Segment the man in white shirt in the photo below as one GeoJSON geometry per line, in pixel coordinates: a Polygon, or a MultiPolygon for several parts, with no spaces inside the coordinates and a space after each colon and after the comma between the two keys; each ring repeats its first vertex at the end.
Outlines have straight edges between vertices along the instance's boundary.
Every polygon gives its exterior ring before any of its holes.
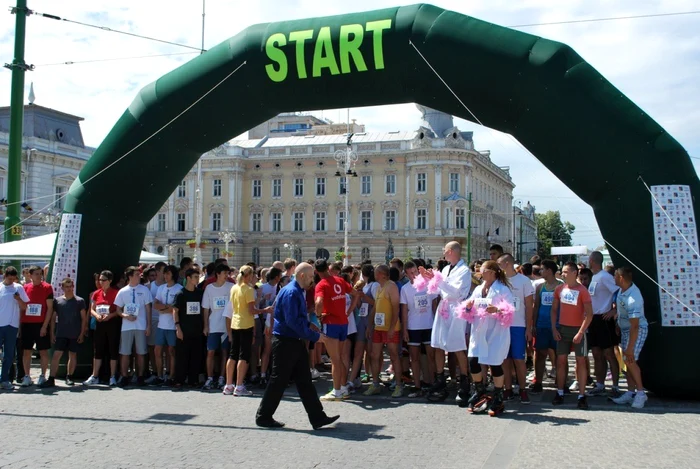
{"type": "MultiPolygon", "coordinates": [[[[153,374],[146,380],[146,384],[154,384],[158,379],[157,364],[158,362],[155,357],[156,331],[158,327],[159,317],[159,311],[153,306],[151,314],[151,333],[147,339],[149,365],[153,372],[153,374]]],[[[160,261],[155,265],[153,269],[149,269],[149,276],[151,271],[155,277],[151,282],[150,280],[148,287],[151,293],[152,298],[156,299],[159,287],[165,284],[164,275],[164,270],[167,265],[165,262],[160,261]]]]}
{"type": "Polygon", "coordinates": [[[142,387],[145,383],[144,376],[145,358],[147,351],[147,338],[150,334],[151,324],[151,305],[153,300],[149,289],[140,284],[139,268],[131,266],[126,269],[125,274],[128,284],[118,292],[114,303],[117,307],[118,312],[123,318],[120,343],[121,367],[122,375],[118,384],[125,387],[128,383],[128,366],[133,347],[135,346],[137,357],[137,364],[138,384],[142,387]]]}
{"type": "Polygon", "coordinates": [[[20,322],[20,311],[26,310],[27,304],[30,301],[25,291],[18,282],[17,270],[13,266],[8,266],[5,270],[3,281],[0,284],[0,347],[2,347],[4,354],[2,365],[2,370],[0,376],[0,390],[10,391],[14,389],[10,381],[9,374],[14,358],[20,322]]]}
{"type": "Polygon", "coordinates": [[[220,375],[218,381],[218,387],[222,389],[226,382],[224,374],[229,348],[229,342],[225,319],[223,315],[226,305],[229,300],[231,289],[235,285],[227,281],[231,270],[228,265],[222,263],[215,267],[215,282],[208,285],[205,289],[202,302],[204,325],[204,332],[207,337],[207,352],[206,361],[207,379],[202,390],[211,390],[214,386],[214,362],[216,351],[220,350],[220,375]]]}
{"type": "Polygon", "coordinates": [[[589,257],[590,270],[593,274],[588,288],[592,303],[593,318],[588,331],[588,338],[594,360],[594,368],[596,381],[595,388],[588,393],[592,396],[605,395],[605,380],[609,363],[612,380],[612,397],[617,397],[619,393],[619,364],[614,353],[614,347],[618,345],[619,341],[616,331],[616,315],[613,306],[613,297],[619,289],[613,276],[603,269],[603,255],[598,251],[593,251],[589,257]]]}

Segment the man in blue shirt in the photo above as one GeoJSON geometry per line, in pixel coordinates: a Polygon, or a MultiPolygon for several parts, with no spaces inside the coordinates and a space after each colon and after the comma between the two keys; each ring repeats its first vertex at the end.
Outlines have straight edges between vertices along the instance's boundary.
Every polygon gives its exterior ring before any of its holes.
{"type": "Polygon", "coordinates": [[[308,352],[304,340],[323,343],[326,337],[318,332],[317,328],[308,322],[305,293],[314,281],[314,267],[307,263],[301,263],[296,267],[293,280],[279,292],[275,303],[272,345],[272,368],[268,384],[256,414],[256,424],[261,427],[270,428],[282,428],[284,424],[273,419],[273,417],[291,377],[294,376],[298,392],[313,428],[317,429],[335,422],[340,416],[329,417],[325,414],[312,380],[308,362],[308,352]]]}

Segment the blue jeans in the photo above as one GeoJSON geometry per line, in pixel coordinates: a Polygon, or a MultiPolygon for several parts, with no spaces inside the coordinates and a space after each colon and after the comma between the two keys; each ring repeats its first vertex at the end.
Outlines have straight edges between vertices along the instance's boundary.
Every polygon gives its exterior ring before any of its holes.
{"type": "Polygon", "coordinates": [[[0,382],[5,382],[9,381],[9,372],[14,360],[18,332],[18,328],[9,325],[0,327],[0,346],[3,350],[4,354],[2,365],[2,371],[0,375],[0,382]]]}

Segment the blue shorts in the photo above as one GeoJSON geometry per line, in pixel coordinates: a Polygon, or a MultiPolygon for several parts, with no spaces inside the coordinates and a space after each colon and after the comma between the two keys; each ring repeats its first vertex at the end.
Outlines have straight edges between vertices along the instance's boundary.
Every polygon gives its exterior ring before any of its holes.
{"type": "Polygon", "coordinates": [[[207,351],[214,351],[220,349],[230,350],[230,345],[227,333],[214,332],[210,332],[207,338],[207,351]],[[221,338],[225,336],[225,340],[222,342],[221,338]]]}
{"type": "MultiPolygon", "coordinates": [[[[639,330],[637,340],[634,346],[634,357],[635,361],[637,361],[647,337],[648,333],[648,327],[640,327],[639,330]]],[[[630,330],[621,330],[621,346],[623,353],[627,348],[629,344],[630,334],[630,330]]]]}
{"type": "Polygon", "coordinates": [[[507,358],[518,360],[524,360],[526,353],[526,327],[512,326],[510,328],[510,347],[509,352],[507,358]]]}
{"type": "Polygon", "coordinates": [[[158,328],[157,327],[155,337],[155,346],[166,346],[175,347],[176,343],[176,330],[169,330],[158,328]]]}
{"type": "Polygon", "coordinates": [[[539,326],[536,330],[535,345],[535,350],[556,350],[557,346],[557,342],[553,339],[553,333],[551,328],[539,328],[539,326]]]}
{"type": "Polygon", "coordinates": [[[323,333],[330,338],[339,340],[340,341],[345,341],[347,338],[348,326],[347,324],[343,325],[323,324],[323,333]]]}

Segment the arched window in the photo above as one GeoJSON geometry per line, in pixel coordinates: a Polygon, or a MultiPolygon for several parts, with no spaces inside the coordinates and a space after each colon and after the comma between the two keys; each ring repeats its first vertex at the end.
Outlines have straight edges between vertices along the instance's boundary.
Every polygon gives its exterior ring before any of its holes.
{"type": "Polygon", "coordinates": [[[329,251],[323,248],[319,248],[316,252],[316,259],[322,259],[329,260],[330,256],[329,251]]]}
{"type": "Polygon", "coordinates": [[[176,254],[175,265],[179,266],[184,256],[184,250],[182,247],[178,247],[176,251],[176,254]]]}
{"type": "Polygon", "coordinates": [[[219,258],[220,258],[220,249],[216,247],[212,249],[212,262],[219,258]]]}
{"type": "Polygon", "coordinates": [[[260,265],[260,250],[258,247],[254,247],[252,251],[252,262],[256,264],[257,265],[255,266],[260,265]]]}
{"type": "Polygon", "coordinates": [[[361,253],[361,257],[362,261],[365,261],[370,259],[370,249],[367,247],[363,247],[361,253]]]}
{"type": "Polygon", "coordinates": [[[273,248],[272,253],[272,260],[273,262],[280,261],[281,259],[280,253],[280,249],[278,248],[273,248]]]}

